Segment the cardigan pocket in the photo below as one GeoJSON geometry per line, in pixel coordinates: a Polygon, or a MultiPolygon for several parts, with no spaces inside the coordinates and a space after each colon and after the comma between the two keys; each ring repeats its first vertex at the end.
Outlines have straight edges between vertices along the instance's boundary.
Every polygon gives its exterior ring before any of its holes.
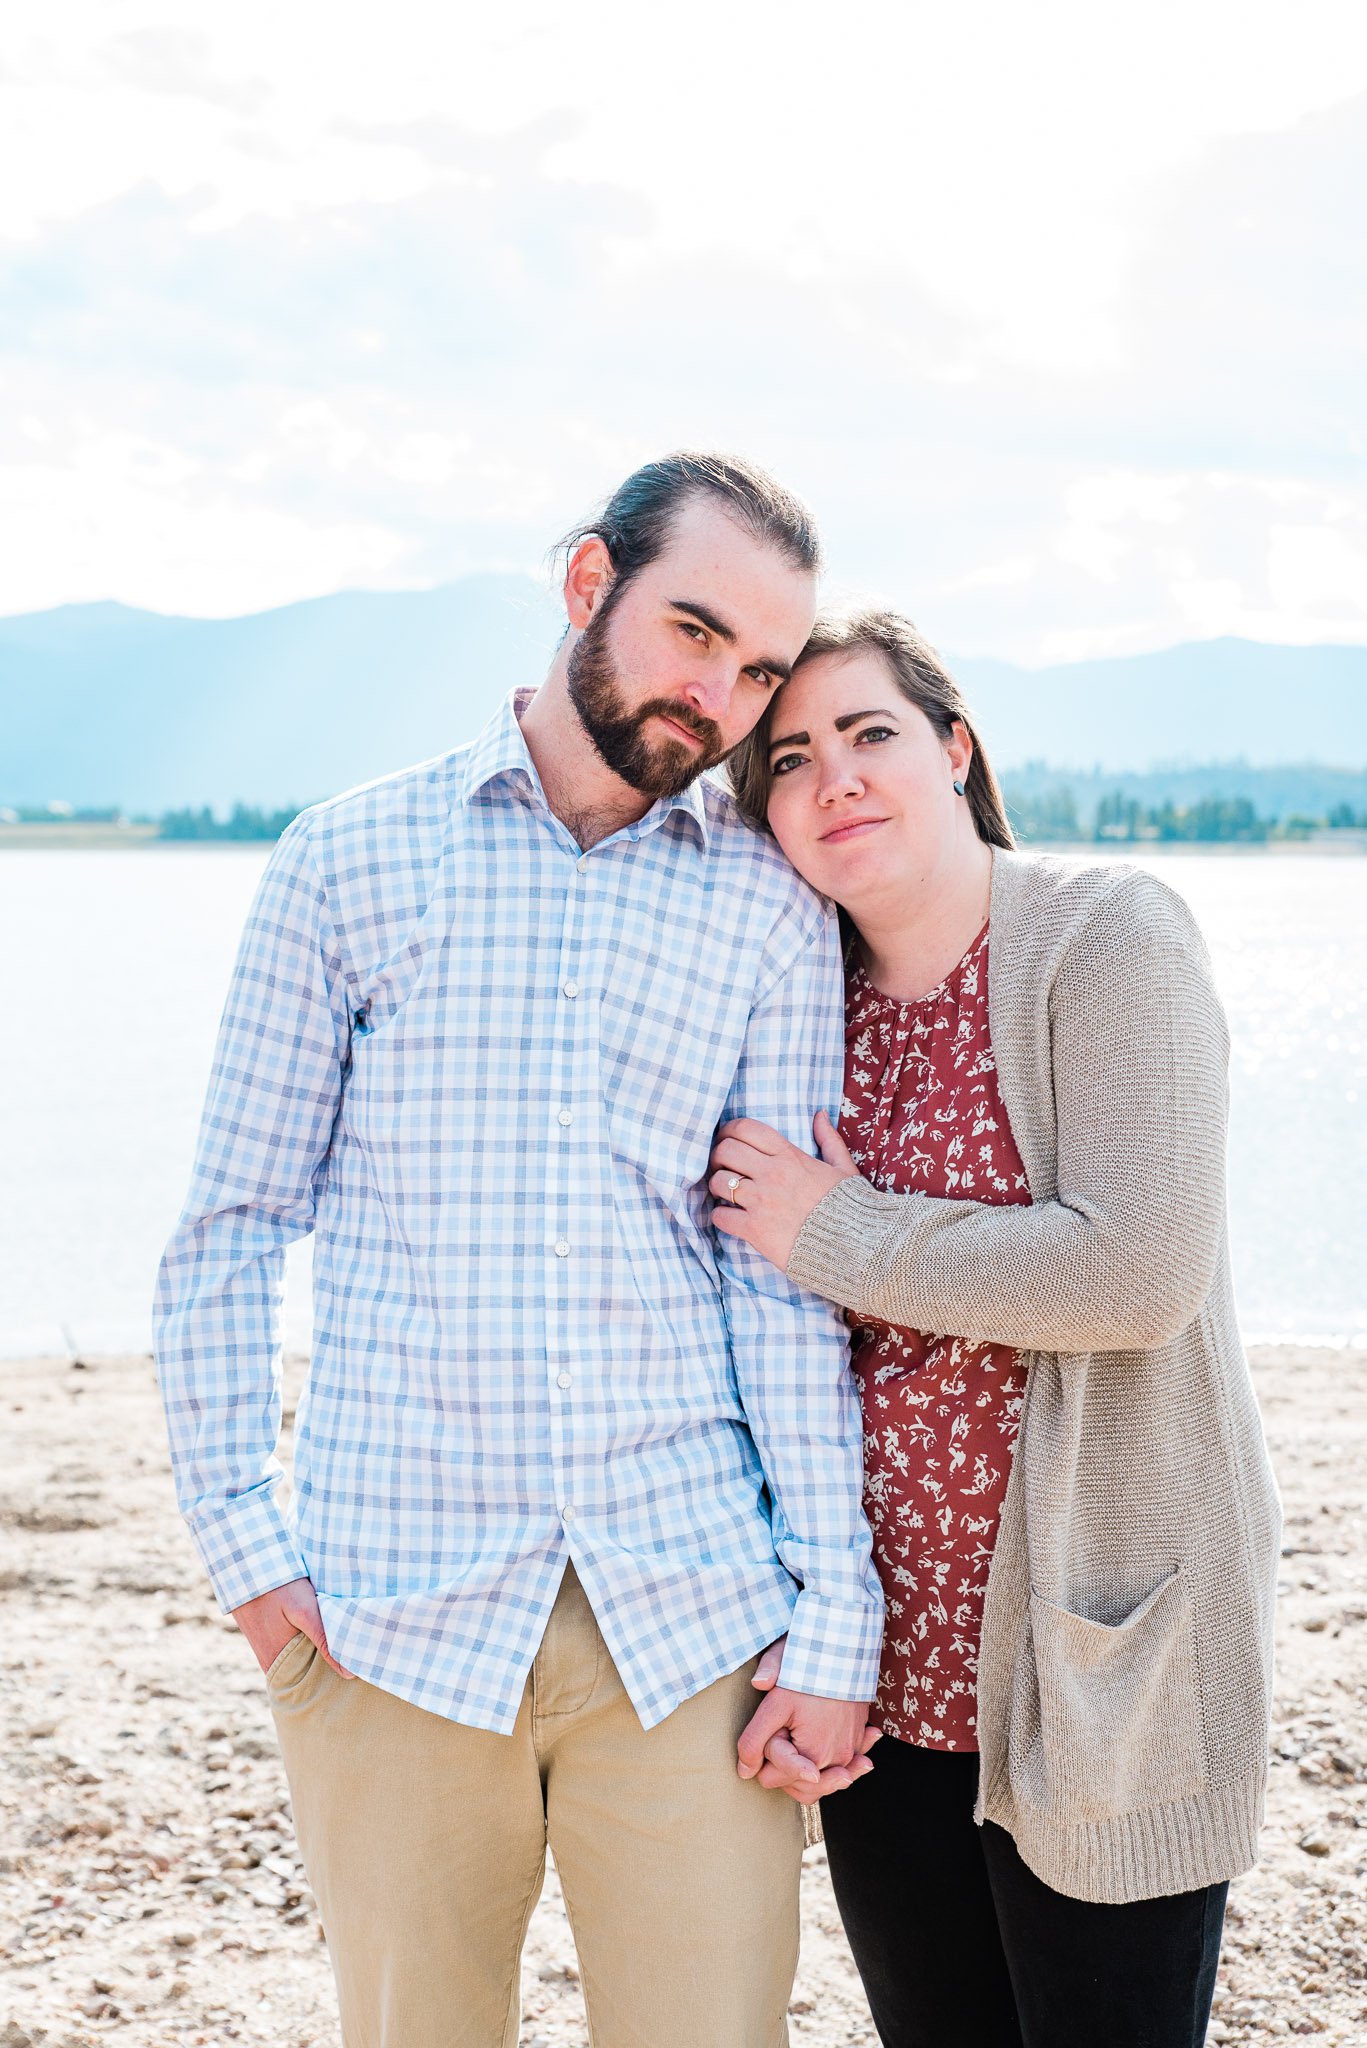
{"type": "Polygon", "coordinates": [[[1020,1787],[1031,1804],[1047,1809],[1061,1825],[1101,1821],[1186,1797],[1204,1786],[1206,1775],[1193,1606],[1180,1565],[1119,1622],[1105,1624],[1054,1604],[1032,1589],[1030,1607],[1039,1695],[1039,1735],[1020,1787]]]}

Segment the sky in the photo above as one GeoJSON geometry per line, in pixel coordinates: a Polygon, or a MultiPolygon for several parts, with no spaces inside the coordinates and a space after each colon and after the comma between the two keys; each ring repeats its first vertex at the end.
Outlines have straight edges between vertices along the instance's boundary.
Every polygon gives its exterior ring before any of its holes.
{"type": "Polygon", "coordinates": [[[1284,642],[1367,642],[1367,263],[1367,11],[1355,0],[1152,0],[1142,9],[1078,0],[982,0],[971,8],[699,0],[684,13],[605,1],[590,11],[516,0],[490,10],[238,0],[231,10],[130,0],[50,0],[0,37],[0,614],[99,599],[208,616],[244,613],[345,587],[423,587],[488,567],[529,569],[638,462],[682,444],[738,449],[768,464],[816,508],[836,591],[877,593],[903,605],[940,646],[1032,664],[1132,652],[1228,633],[1284,642]]]}

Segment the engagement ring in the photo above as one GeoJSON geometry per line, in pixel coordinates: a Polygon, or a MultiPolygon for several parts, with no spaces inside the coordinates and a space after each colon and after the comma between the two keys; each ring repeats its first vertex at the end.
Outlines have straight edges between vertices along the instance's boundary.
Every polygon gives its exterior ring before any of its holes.
{"type": "Polygon", "coordinates": [[[740,1176],[733,1174],[728,1177],[726,1187],[728,1195],[733,1196],[740,1183],[740,1176]]]}

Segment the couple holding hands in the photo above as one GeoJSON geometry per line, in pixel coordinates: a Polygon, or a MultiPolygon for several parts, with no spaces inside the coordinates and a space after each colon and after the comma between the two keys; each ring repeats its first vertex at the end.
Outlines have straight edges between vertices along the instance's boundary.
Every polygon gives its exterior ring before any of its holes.
{"type": "Polygon", "coordinates": [[[565,546],[566,633],[539,689],[515,692],[471,745],[303,812],[278,842],[247,924],[225,1011],[189,1198],[159,1276],[157,1354],[181,1505],[215,1588],[262,1663],[351,2048],[516,2048],[521,1947],[551,1848],[575,1935],[594,2048],[781,2048],[797,1955],[800,1856],[819,1799],[833,1886],[881,2040],[891,2048],[1189,2048],[1205,2039],[1228,1881],[1254,1861],[1265,1775],[1279,1509],[1235,1318],[1224,1218],[1227,1033],[1201,938],[1180,898],[1140,869],[1018,852],[986,753],[953,679],[907,619],[886,610],[817,613],[818,542],[806,507],[751,463],[687,453],[643,466],[565,546]],[[285,1246],[314,1233],[315,1344],[295,1431],[292,1499],[281,1504],[279,1314],[285,1246]]]}

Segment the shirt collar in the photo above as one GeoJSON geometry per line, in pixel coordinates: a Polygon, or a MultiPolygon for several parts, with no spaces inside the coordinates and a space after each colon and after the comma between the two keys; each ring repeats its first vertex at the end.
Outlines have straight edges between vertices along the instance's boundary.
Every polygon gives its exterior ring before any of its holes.
{"type": "Polygon", "coordinates": [[[460,795],[463,801],[468,804],[482,788],[498,777],[519,777],[527,781],[544,803],[539,779],[522,735],[518,714],[534,692],[524,687],[510,692],[473,742],[465,761],[460,795]]]}
{"type": "MultiPolygon", "coordinates": [[[[465,762],[461,798],[468,805],[482,788],[501,777],[523,780],[542,807],[546,802],[541,783],[520,728],[519,715],[535,692],[523,686],[510,692],[474,741],[465,762]]],[[[628,839],[637,840],[652,832],[674,811],[682,812],[696,824],[704,849],[710,843],[710,828],[701,776],[677,795],[656,801],[642,817],[625,828],[628,839]]]]}

